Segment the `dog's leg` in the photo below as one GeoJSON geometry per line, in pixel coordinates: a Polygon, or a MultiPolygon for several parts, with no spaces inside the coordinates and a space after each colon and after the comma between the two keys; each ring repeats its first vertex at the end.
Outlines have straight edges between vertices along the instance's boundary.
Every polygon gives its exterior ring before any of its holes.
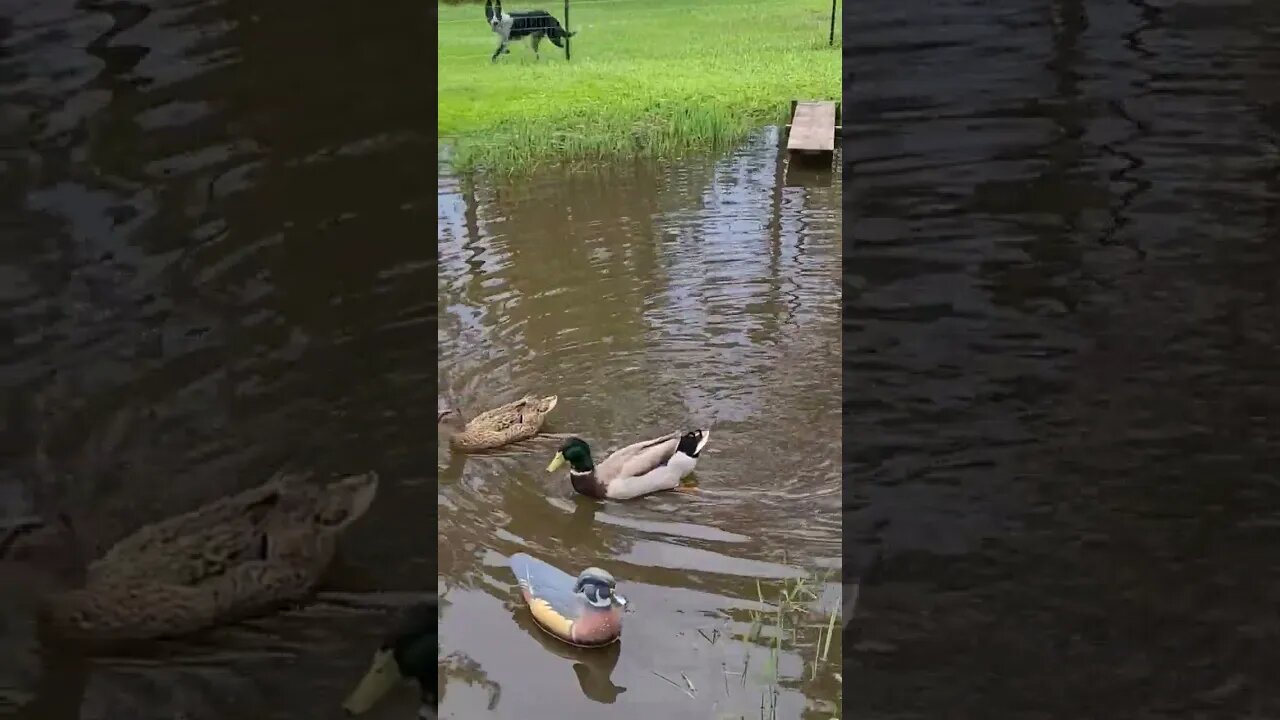
{"type": "Polygon", "coordinates": [[[531,40],[531,46],[535,54],[535,60],[540,60],[539,47],[540,42],[543,36],[543,32],[537,32],[532,35],[531,40]]]}
{"type": "Polygon", "coordinates": [[[509,53],[507,46],[511,39],[511,33],[513,26],[513,19],[508,15],[501,14],[501,5],[500,0],[497,4],[497,16],[493,24],[493,30],[499,39],[499,44],[490,62],[494,62],[499,55],[505,53],[509,53]]]}

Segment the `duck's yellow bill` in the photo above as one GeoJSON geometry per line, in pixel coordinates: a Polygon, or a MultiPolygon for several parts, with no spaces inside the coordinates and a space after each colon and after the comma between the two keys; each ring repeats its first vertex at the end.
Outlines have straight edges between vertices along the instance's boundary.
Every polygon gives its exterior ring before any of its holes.
{"type": "Polygon", "coordinates": [[[547,467],[546,472],[553,472],[560,468],[564,464],[565,460],[563,453],[558,452],[547,467]]]}
{"type": "Polygon", "coordinates": [[[375,654],[369,669],[356,687],[343,703],[343,708],[348,714],[356,715],[366,712],[403,679],[395,663],[391,650],[381,650],[375,654]]]}

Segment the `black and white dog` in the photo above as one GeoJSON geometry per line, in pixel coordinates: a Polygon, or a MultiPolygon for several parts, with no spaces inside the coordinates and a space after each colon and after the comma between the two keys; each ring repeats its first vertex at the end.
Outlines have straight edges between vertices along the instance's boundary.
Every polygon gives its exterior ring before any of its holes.
{"type": "Polygon", "coordinates": [[[541,40],[545,35],[557,47],[564,47],[560,39],[572,37],[575,33],[565,31],[555,17],[543,10],[520,11],[509,13],[503,12],[500,0],[495,5],[494,0],[485,0],[485,15],[493,31],[499,38],[499,44],[490,60],[495,62],[500,54],[510,52],[507,46],[512,41],[530,37],[533,50],[536,58],[540,58],[538,47],[541,40]]]}

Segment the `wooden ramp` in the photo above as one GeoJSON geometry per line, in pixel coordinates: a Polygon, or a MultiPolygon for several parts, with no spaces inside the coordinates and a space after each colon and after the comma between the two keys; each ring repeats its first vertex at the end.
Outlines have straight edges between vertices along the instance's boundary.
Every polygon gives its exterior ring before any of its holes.
{"type": "Polygon", "coordinates": [[[792,101],[792,120],[788,126],[787,149],[789,153],[819,154],[824,156],[834,153],[836,137],[839,133],[838,118],[838,103],[825,101],[792,101]]]}

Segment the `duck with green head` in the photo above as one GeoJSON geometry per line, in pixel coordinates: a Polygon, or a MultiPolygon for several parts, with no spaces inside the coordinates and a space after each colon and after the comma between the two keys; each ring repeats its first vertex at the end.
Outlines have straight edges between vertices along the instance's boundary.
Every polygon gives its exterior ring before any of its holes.
{"type": "Polygon", "coordinates": [[[421,697],[420,718],[434,718],[437,711],[437,673],[439,649],[437,631],[438,616],[436,602],[423,602],[410,607],[383,641],[365,674],[342,705],[347,714],[357,715],[368,711],[395,686],[407,680],[416,681],[421,697]]]}
{"type": "Polygon", "coordinates": [[[664,436],[632,444],[613,453],[596,465],[588,444],[576,436],[565,441],[547,468],[547,472],[554,472],[567,462],[571,482],[576,492],[599,499],[627,500],[661,491],[680,489],[681,480],[692,473],[701,453],[709,441],[709,429],[697,429],[684,432],[674,432],[664,436]]]}

